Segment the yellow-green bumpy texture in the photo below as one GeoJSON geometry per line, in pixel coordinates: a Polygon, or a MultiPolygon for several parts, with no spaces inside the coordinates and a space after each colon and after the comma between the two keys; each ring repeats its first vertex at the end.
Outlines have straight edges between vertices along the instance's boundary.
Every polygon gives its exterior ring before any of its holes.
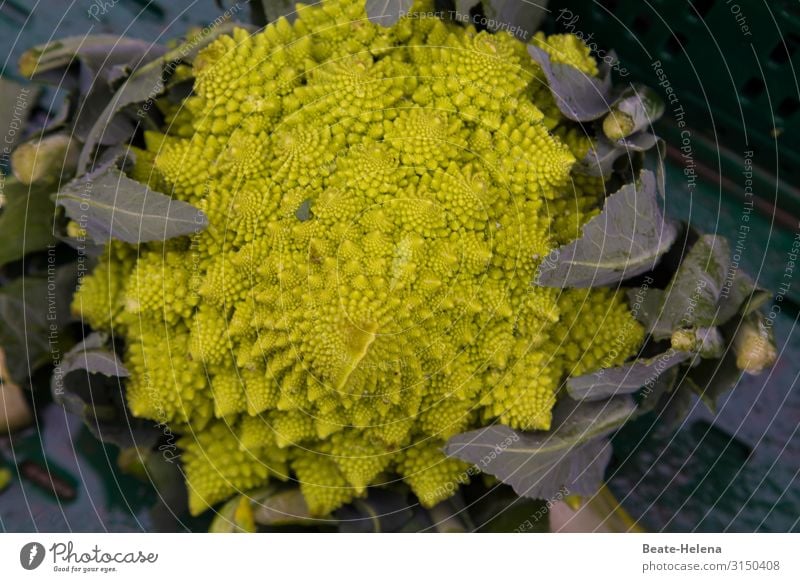
{"type": "MultiPolygon", "coordinates": [[[[546,430],[562,379],[626,360],[642,342],[642,329],[630,316],[621,293],[610,290],[552,290],[534,285],[536,268],[552,249],[572,239],[603,203],[603,180],[572,176],[571,169],[592,143],[555,109],[540,69],[527,55],[525,44],[506,33],[490,34],[428,18],[405,18],[389,29],[368,22],[361,0],[325,0],[314,7],[300,6],[294,24],[282,19],[254,35],[241,30],[218,39],[195,58],[195,92],[180,105],[161,103],[168,122],[163,134],[149,133],[131,175],[172,196],[195,205],[208,215],[210,226],[197,236],[135,247],[114,242],[76,295],[74,307],[94,328],[110,330],[126,341],[127,401],[132,413],[178,430],[193,514],[237,493],[264,485],[269,479],[298,480],[313,515],[325,515],[373,487],[403,479],[427,507],[444,500],[465,477],[466,466],[440,452],[448,437],[496,421],[521,430],[546,430]]],[[[538,36],[533,40],[559,60],[596,75],[596,63],[576,38],[538,36]]],[[[429,2],[418,2],[414,11],[430,10],[429,2]]]]}

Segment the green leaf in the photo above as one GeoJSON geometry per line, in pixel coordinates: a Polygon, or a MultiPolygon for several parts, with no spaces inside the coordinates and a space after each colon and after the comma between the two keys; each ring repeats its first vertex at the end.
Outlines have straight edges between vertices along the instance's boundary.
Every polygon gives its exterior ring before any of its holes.
{"type": "Polygon", "coordinates": [[[428,513],[432,522],[433,530],[439,533],[465,533],[467,530],[467,526],[462,518],[462,515],[466,516],[466,513],[461,511],[452,501],[452,499],[447,499],[437,504],[428,510],[428,513]]]}
{"type": "Polygon", "coordinates": [[[54,196],[56,203],[64,207],[68,216],[84,227],[95,242],[102,243],[114,238],[132,244],[151,241],[161,241],[175,237],[199,232],[209,224],[204,213],[187,203],[175,200],[161,193],[151,190],[144,184],[131,180],[112,164],[95,172],[72,181],[54,196]]]}
{"type": "Polygon", "coordinates": [[[622,425],[636,409],[631,397],[622,396],[599,402],[577,402],[563,398],[554,409],[554,428],[548,431],[522,433],[502,425],[495,425],[451,437],[444,449],[447,455],[474,464],[482,471],[493,475],[512,487],[518,495],[540,499],[549,499],[565,490],[570,494],[590,495],[596,492],[603,479],[605,468],[611,456],[610,442],[604,436],[622,425]]]}
{"type": "Polygon", "coordinates": [[[638,394],[638,414],[644,414],[653,410],[656,408],[665,394],[671,394],[674,390],[680,373],[680,368],[676,367],[672,367],[659,375],[654,383],[650,386],[645,386],[638,394]]]}
{"type": "Polygon", "coordinates": [[[62,132],[34,138],[19,145],[11,155],[12,172],[15,178],[24,184],[58,184],[73,177],[80,147],[77,140],[66,133],[62,132]]]}
{"type": "Polygon", "coordinates": [[[31,48],[22,55],[19,64],[20,71],[25,77],[51,82],[63,87],[65,79],[71,79],[72,84],[79,86],[83,96],[91,93],[100,81],[108,84],[119,75],[120,67],[127,66],[135,66],[161,56],[166,52],[166,48],[151,42],[123,36],[100,34],[64,38],[31,48]],[[74,62],[80,63],[80,69],[69,69],[74,62]]]}
{"type": "Polygon", "coordinates": [[[177,457],[168,457],[164,454],[152,452],[145,457],[145,468],[150,481],[157,493],[158,501],[150,510],[150,514],[153,524],[153,529],[158,532],[172,532],[184,530],[188,527],[184,522],[190,515],[188,504],[188,495],[185,476],[179,463],[175,461],[177,457]]]}
{"type": "Polygon", "coordinates": [[[737,269],[732,277],[728,274],[720,294],[720,302],[717,320],[718,325],[722,325],[734,317],[743,308],[745,315],[758,309],[771,298],[771,294],[765,290],[758,288],[752,278],[740,269],[737,269]]]}
{"type": "Polygon", "coordinates": [[[697,395],[710,411],[715,414],[718,398],[734,387],[741,377],[742,373],[736,366],[736,358],[732,350],[728,349],[720,360],[704,360],[691,369],[684,380],[685,387],[697,395]]]}
{"type": "Polygon", "coordinates": [[[649,126],[657,121],[663,116],[665,109],[665,103],[657,92],[647,85],[635,84],[622,93],[616,104],[617,108],[633,117],[636,122],[636,132],[649,126]]]}
{"type": "Polygon", "coordinates": [[[701,237],[681,259],[674,272],[667,290],[649,288],[642,292],[637,289],[629,289],[628,296],[633,315],[642,323],[654,338],[660,340],[674,338],[676,332],[690,332],[697,335],[697,340],[705,344],[704,358],[710,357],[718,340],[707,332],[730,321],[739,313],[744,316],[758,309],[772,297],[770,293],[757,287],[751,277],[739,269],[734,271],[729,268],[728,241],[723,237],[707,235],[701,237]]]}
{"type": "MultiPolygon", "coordinates": [[[[284,16],[290,22],[294,22],[297,16],[297,6],[298,0],[257,0],[250,3],[250,23],[258,28],[263,28],[268,24],[274,22],[284,16]]],[[[222,0],[215,0],[221,10],[226,10],[226,2],[222,0]]],[[[230,3],[235,6],[235,2],[231,1],[230,3]]]]}
{"type": "MultiPolygon", "coordinates": [[[[730,248],[726,239],[715,235],[703,235],[693,246],[680,265],[664,295],[657,328],[673,330],[706,327],[712,327],[718,323],[718,306],[730,261],[730,248]]],[[[660,340],[659,335],[653,334],[660,340]]]]}
{"type": "Polygon", "coordinates": [[[41,129],[34,133],[30,139],[35,139],[52,133],[61,129],[65,128],[73,112],[74,100],[68,95],[64,95],[56,106],[55,99],[49,103],[45,104],[48,109],[48,115],[46,119],[43,123],[41,129]]]}
{"type": "Polygon", "coordinates": [[[482,0],[456,0],[454,1],[456,12],[460,15],[464,15],[468,16],[473,7],[482,2],[482,0]]]}
{"type": "Polygon", "coordinates": [[[249,497],[245,495],[237,495],[225,503],[215,514],[209,529],[209,533],[253,533],[256,531],[253,519],[253,514],[251,501],[249,497]]]}
{"type": "MultiPolygon", "coordinates": [[[[88,141],[97,123],[97,111],[102,111],[115,95],[109,88],[98,88],[86,97],[79,106],[72,124],[75,137],[84,144],[88,141]]],[[[97,144],[102,146],[117,145],[127,142],[134,132],[136,127],[134,120],[129,116],[121,112],[114,115],[103,128],[102,133],[96,137],[97,144]]]]}
{"type": "Polygon", "coordinates": [[[578,173],[591,176],[608,178],[611,174],[615,164],[620,157],[627,156],[631,161],[636,154],[650,150],[659,143],[659,138],[648,132],[642,132],[627,138],[614,142],[602,135],[597,138],[586,156],[575,165],[574,170],[578,173]]]}
{"type": "Polygon", "coordinates": [[[637,321],[643,324],[647,332],[657,337],[662,338],[670,337],[673,331],[671,328],[661,327],[659,317],[665,294],[664,290],[653,288],[649,288],[640,293],[638,289],[629,289],[627,293],[632,312],[637,321]]]}
{"type": "Polygon", "coordinates": [[[657,417],[658,425],[657,432],[660,434],[670,434],[682,426],[692,407],[692,391],[687,389],[681,383],[674,390],[661,398],[654,410],[657,417]]]}
{"type": "Polygon", "coordinates": [[[413,0],[366,0],[366,10],[368,18],[372,23],[386,27],[390,27],[397,23],[402,16],[410,11],[413,5],[413,0]]]}
{"type": "Polygon", "coordinates": [[[488,492],[480,488],[480,495],[474,500],[468,498],[467,503],[470,518],[474,525],[475,531],[482,533],[507,533],[511,532],[526,533],[549,533],[549,514],[548,501],[517,496],[511,487],[503,484],[494,484],[488,492]]]}
{"type": "Polygon", "coordinates": [[[663,353],[650,358],[641,358],[631,363],[617,367],[604,369],[585,375],[567,379],[567,391],[570,397],[578,400],[595,401],[605,399],[616,395],[632,393],[645,386],[653,386],[661,374],[685,361],[691,357],[691,353],[670,349],[663,353]]]}
{"type": "Polygon", "coordinates": [[[772,299],[773,295],[770,291],[759,287],[756,287],[751,296],[747,297],[741,308],[741,315],[746,316],[758,311],[772,299]]]}
{"type": "MultiPolygon", "coordinates": [[[[38,88],[24,85],[0,76],[0,132],[4,135],[2,147],[3,152],[7,155],[21,139],[31,113],[38,98],[40,90],[38,88]]],[[[2,164],[6,164],[8,160],[4,160],[2,164]]]]}
{"type": "Polygon", "coordinates": [[[84,147],[78,160],[78,173],[86,172],[96,148],[112,121],[123,108],[129,105],[146,102],[161,95],[165,89],[165,78],[175,68],[175,63],[191,61],[199,51],[222,35],[231,33],[234,28],[246,26],[240,23],[224,22],[203,36],[190,39],[186,42],[156,59],[136,69],[119,88],[102,110],[91,128],[86,134],[84,147]]]}
{"type": "Polygon", "coordinates": [[[645,168],[649,169],[656,174],[657,182],[657,191],[663,199],[666,195],[666,170],[665,161],[667,153],[667,145],[664,139],[657,137],[655,149],[649,151],[644,160],[645,168]]]}
{"type": "Polygon", "coordinates": [[[95,332],[67,353],[54,371],[51,381],[51,390],[54,400],[69,412],[82,418],[88,429],[101,441],[111,443],[123,448],[136,447],[147,448],[155,444],[160,434],[153,422],[131,417],[126,407],[121,378],[128,376],[128,372],[112,349],[106,346],[108,338],[95,332]]]}
{"type": "Polygon", "coordinates": [[[634,84],[623,92],[614,104],[611,111],[604,120],[603,126],[604,134],[613,141],[632,137],[651,127],[664,113],[665,106],[659,95],[652,89],[644,85],[634,84]]]}
{"type": "Polygon", "coordinates": [[[397,532],[402,530],[414,517],[414,511],[405,496],[396,491],[374,488],[370,488],[367,499],[358,499],[336,511],[334,516],[339,522],[339,531],[349,533],[366,533],[397,532]]]}
{"type": "MultiPolygon", "coordinates": [[[[522,40],[527,41],[540,26],[547,13],[548,0],[483,0],[484,12],[488,19],[498,24],[489,27],[491,31],[507,30],[522,40]]],[[[468,10],[464,13],[468,14],[468,10]]]]}
{"type": "Polygon", "coordinates": [[[599,136],[593,143],[591,147],[585,156],[574,165],[574,172],[581,174],[596,177],[602,177],[607,178],[611,175],[617,159],[626,154],[631,157],[631,152],[602,136],[599,136]]]}
{"type": "Polygon", "coordinates": [[[721,357],[725,349],[725,341],[718,327],[713,327],[709,328],[698,328],[694,330],[696,346],[694,350],[701,358],[708,359],[717,359],[721,357]]]}
{"type": "Polygon", "coordinates": [[[628,184],[607,198],[603,211],[584,226],[581,238],[557,249],[555,260],[546,260],[540,265],[536,278],[536,284],[548,287],[591,287],[616,283],[653,269],[663,254],[671,247],[677,236],[677,227],[663,216],[656,191],[656,181],[652,172],[643,169],[638,183],[628,184]]]}
{"type": "Polygon", "coordinates": [[[0,211],[0,266],[19,259],[29,253],[40,251],[55,243],[53,229],[56,216],[55,206],[50,198],[52,189],[39,185],[27,186],[20,183],[15,179],[7,177],[2,193],[5,198],[5,202],[0,211]]]}
{"type": "Polygon", "coordinates": [[[274,22],[284,16],[289,22],[293,22],[297,15],[296,8],[297,0],[261,0],[264,14],[268,22],[274,22]]]}
{"type": "Polygon", "coordinates": [[[321,521],[312,517],[309,512],[308,506],[299,488],[292,487],[279,489],[269,488],[252,494],[254,510],[253,515],[256,523],[262,525],[276,527],[301,524],[317,524],[321,521]]]}
{"type": "Polygon", "coordinates": [[[34,276],[21,277],[0,288],[0,343],[7,355],[6,360],[12,379],[21,386],[25,386],[27,378],[40,368],[48,364],[52,365],[72,343],[68,335],[60,331],[71,319],[69,305],[78,280],[74,263],[60,267],[54,267],[50,277],[34,276]]]}
{"type": "Polygon", "coordinates": [[[128,371],[114,353],[107,348],[108,338],[100,333],[93,333],[88,336],[65,355],[60,371],[64,376],[75,370],[84,370],[90,374],[102,374],[108,377],[129,377],[128,371]]]}
{"type": "Polygon", "coordinates": [[[559,63],[552,63],[548,54],[537,46],[527,45],[528,53],[535,62],[540,65],[548,82],[549,88],[560,111],[570,120],[582,122],[591,121],[602,117],[608,113],[612,104],[610,75],[605,75],[601,78],[592,77],[572,66],[559,63]]]}

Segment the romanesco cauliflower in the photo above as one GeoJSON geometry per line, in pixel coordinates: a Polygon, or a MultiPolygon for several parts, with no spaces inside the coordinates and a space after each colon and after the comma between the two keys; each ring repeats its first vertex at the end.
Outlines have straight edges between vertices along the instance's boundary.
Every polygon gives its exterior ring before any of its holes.
{"type": "MultiPolygon", "coordinates": [[[[495,420],[522,430],[549,429],[553,404],[563,377],[623,362],[640,345],[644,332],[628,313],[622,296],[608,289],[558,291],[533,285],[536,268],[554,247],[570,239],[603,202],[602,180],[575,179],[570,169],[591,143],[555,110],[541,71],[527,55],[524,43],[505,33],[491,34],[429,18],[405,18],[389,29],[368,22],[362,0],[324,0],[314,7],[299,5],[295,23],[281,19],[255,35],[242,30],[218,39],[195,58],[195,93],[168,114],[164,134],[149,133],[132,175],[204,210],[210,226],[195,237],[133,247],[114,242],[76,295],[74,307],[94,328],[110,330],[126,339],[127,399],[132,414],[164,422],[180,432],[191,509],[195,514],[239,491],[261,486],[269,479],[298,480],[313,515],[325,515],[374,486],[402,478],[428,507],[446,498],[463,479],[465,464],[442,455],[443,442],[457,433],[495,420]]],[[[595,75],[597,69],[585,46],[572,36],[533,40],[560,60],[595,75]]],[[[429,10],[431,2],[418,0],[416,9],[429,10]]]]}

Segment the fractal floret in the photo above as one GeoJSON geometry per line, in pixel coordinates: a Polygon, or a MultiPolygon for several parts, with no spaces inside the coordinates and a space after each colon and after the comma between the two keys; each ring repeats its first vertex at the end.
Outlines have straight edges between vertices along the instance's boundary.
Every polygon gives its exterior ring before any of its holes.
{"type": "MultiPolygon", "coordinates": [[[[194,236],[135,246],[113,242],[76,296],[74,307],[92,325],[126,341],[127,403],[133,415],[164,423],[179,433],[192,513],[197,513],[222,500],[275,479],[298,482],[312,514],[323,517],[373,487],[404,480],[426,507],[444,500],[463,479],[468,465],[443,455],[443,443],[460,432],[497,422],[522,430],[546,430],[564,378],[621,363],[636,352],[645,334],[627,310],[623,294],[610,289],[550,289],[535,285],[536,269],[553,249],[577,237],[582,225],[598,211],[604,196],[602,179],[575,178],[572,167],[591,145],[575,125],[555,112],[542,70],[528,56],[525,43],[504,32],[493,34],[431,18],[405,17],[389,28],[368,21],[362,0],[325,0],[314,6],[300,6],[294,23],[281,19],[256,34],[241,30],[215,40],[193,60],[194,92],[178,107],[165,103],[163,133],[149,132],[131,171],[136,178],[205,212],[209,226],[194,236]]],[[[596,65],[578,39],[536,37],[534,41],[558,59],[596,74],[596,65]]],[[[418,1],[419,14],[432,8],[418,1]]]]}

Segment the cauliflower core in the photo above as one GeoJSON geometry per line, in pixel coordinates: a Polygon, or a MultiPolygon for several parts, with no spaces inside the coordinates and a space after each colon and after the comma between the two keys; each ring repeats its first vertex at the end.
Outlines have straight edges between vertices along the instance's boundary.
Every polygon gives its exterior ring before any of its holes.
{"type": "MultiPolygon", "coordinates": [[[[428,18],[404,18],[389,29],[368,22],[361,0],[325,0],[314,8],[300,5],[295,23],[281,19],[255,35],[242,30],[218,39],[196,57],[194,93],[179,105],[161,103],[167,119],[163,134],[147,133],[147,149],[138,151],[131,175],[206,212],[211,226],[194,237],[133,246],[113,242],[76,296],[74,307],[90,324],[126,340],[127,401],[132,414],[169,425],[184,435],[180,441],[192,512],[197,513],[235,493],[264,485],[270,478],[298,480],[313,515],[325,515],[375,486],[403,479],[427,507],[447,498],[464,479],[465,464],[442,455],[443,442],[457,433],[498,421],[520,430],[548,430],[558,388],[565,377],[620,363],[635,352],[644,336],[619,293],[605,289],[563,291],[538,287],[534,282],[536,268],[555,247],[571,239],[603,203],[603,179],[572,178],[570,169],[591,145],[575,125],[558,115],[539,67],[527,56],[525,44],[506,33],[490,34],[428,18]]],[[[578,39],[540,36],[533,40],[557,59],[596,74],[596,65],[578,39]]]]}

